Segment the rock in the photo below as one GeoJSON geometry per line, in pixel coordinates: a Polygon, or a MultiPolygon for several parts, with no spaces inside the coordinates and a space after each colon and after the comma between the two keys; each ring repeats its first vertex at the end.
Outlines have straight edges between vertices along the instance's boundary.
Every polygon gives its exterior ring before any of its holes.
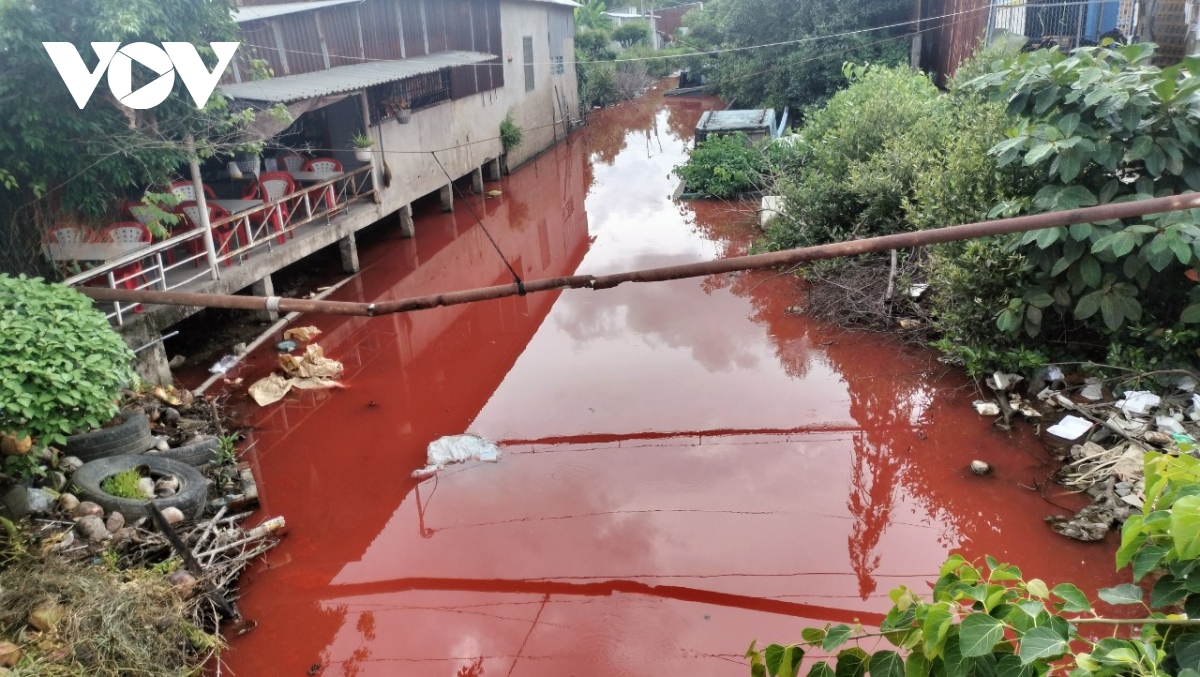
{"type": "Polygon", "coordinates": [[[167,581],[173,586],[185,597],[190,597],[197,585],[198,581],[191,573],[184,569],[178,569],[172,573],[167,577],[167,581]]]}
{"type": "Polygon", "coordinates": [[[0,668],[6,668],[15,666],[19,661],[22,655],[21,649],[16,645],[7,641],[0,641],[0,668]]]}
{"type": "Polygon", "coordinates": [[[76,518],[82,518],[90,516],[102,517],[104,513],[103,508],[94,502],[84,501],[78,504],[71,514],[76,518]]]}
{"type": "Polygon", "coordinates": [[[176,495],[180,487],[180,482],[175,476],[169,476],[158,480],[155,485],[155,491],[157,496],[162,497],[168,497],[176,495]]]}
{"type": "Polygon", "coordinates": [[[973,460],[970,465],[970,469],[975,475],[982,476],[990,474],[992,471],[992,467],[987,463],[980,460],[973,460]]]}
{"type": "Polygon", "coordinates": [[[32,441],[31,437],[27,436],[19,440],[15,436],[7,434],[0,434],[0,451],[3,455],[12,456],[27,455],[32,448],[32,441]]]}
{"type": "Polygon", "coordinates": [[[169,425],[177,424],[180,419],[180,414],[178,410],[172,407],[168,407],[162,411],[161,419],[169,425]]]}
{"type": "Polygon", "coordinates": [[[153,479],[148,477],[144,477],[139,480],[137,485],[139,492],[148,498],[155,498],[155,483],[153,479]]]}
{"type": "Polygon", "coordinates": [[[82,460],[74,456],[66,456],[60,460],[60,466],[65,473],[72,473],[79,469],[84,464],[82,460]]]}
{"type": "Polygon", "coordinates": [[[245,354],[247,350],[247,344],[243,342],[234,345],[233,350],[234,354],[240,356],[245,354]]]}
{"type": "Polygon", "coordinates": [[[170,450],[170,446],[168,441],[166,437],[157,438],[154,448],[156,450],[159,452],[166,452],[170,450]]]}
{"type": "Polygon", "coordinates": [[[27,504],[30,512],[35,513],[49,513],[55,505],[59,496],[58,492],[50,489],[42,488],[29,488],[27,491],[27,504]]]}
{"type": "Polygon", "coordinates": [[[60,495],[58,502],[58,507],[60,511],[70,514],[81,504],[78,498],[72,494],[68,493],[65,493],[60,495]]]}
{"type": "Polygon", "coordinates": [[[66,488],[67,478],[63,472],[57,471],[50,471],[47,475],[46,480],[50,488],[57,492],[61,492],[66,488]]]}
{"type": "Polygon", "coordinates": [[[125,519],[122,513],[115,511],[110,514],[105,522],[106,529],[111,533],[115,533],[125,526],[125,519]]]}
{"type": "Polygon", "coordinates": [[[44,633],[53,632],[65,614],[64,609],[56,604],[51,603],[37,608],[29,616],[28,623],[39,631],[44,633]]]}
{"type": "Polygon", "coordinates": [[[168,507],[161,511],[168,524],[173,525],[177,524],[183,521],[185,518],[182,512],[178,508],[172,507],[168,507]]]}
{"type": "Polygon", "coordinates": [[[79,519],[76,523],[75,528],[78,533],[90,542],[95,543],[103,542],[112,538],[112,534],[108,531],[103,520],[99,516],[93,515],[89,515],[79,519]]]}
{"type": "Polygon", "coordinates": [[[168,366],[172,368],[176,368],[183,365],[186,361],[185,356],[181,355],[175,355],[168,361],[168,366]]]}

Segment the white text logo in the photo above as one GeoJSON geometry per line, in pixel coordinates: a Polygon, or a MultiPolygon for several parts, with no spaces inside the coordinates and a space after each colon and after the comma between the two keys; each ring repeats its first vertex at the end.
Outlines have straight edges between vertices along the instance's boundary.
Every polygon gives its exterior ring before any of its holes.
{"type": "Polygon", "coordinates": [[[65,42],[47,42],[43,45],[79,108],[83,109],[90,99],[102,76],[107,71],[109,88],[120,103],[132,109],[145,110],[161,104],[172,92],[177,71],[198,108],[204,107],[240,43],[234,42],[214,42],[211,46],[218,59],[215,69],[210,73],[192,43],[164,42],[161,47],[149,43],[137,42],[122,46],[116,42],[95,42],[90,44],[100,61],[93,72],[89,70],[73,44],[65,42]],[[132,64],[134,60],[160,76],[136,91],[132,91],[132,64]]]}

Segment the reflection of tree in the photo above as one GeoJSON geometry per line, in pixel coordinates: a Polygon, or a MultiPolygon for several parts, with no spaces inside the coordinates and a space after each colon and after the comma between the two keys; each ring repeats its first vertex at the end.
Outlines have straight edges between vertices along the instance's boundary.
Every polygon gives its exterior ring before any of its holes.
{"type": "MultiPolygon", "coordinates": [[[[844,375],[850,400],[849,413],[863,430],[854,436],[848,509],[855,519],[848,542],[849,557],[859,580],[859,593],[865,599],[877,589],[873,573],[880,566],[879,543],[891,520],[891,513],[909,465],[908,436],[914,425],[922,421],[931,396],[930,386],[922,380],[889,374],[867,374],[870,347],[853,340],[837,340],[814,350],[812,331],[815,325],[788,317],[787,307],[801,298],[795,277],[768,271],[763,273],[742,273],[735,276],[714,276],[704,280],[705,288],[728,288],[736,295],[749,298],[754,309],[752,320],[764,326],[782,366],[794,378],[804,377],[813,361],[825,360],[835,372],[844,375]]],[[[753,206],[707,201],[690,203],[696,229],[707,238],[722,245],[722,256],[737,256],[748,252],[754,227],[753,206]]]]}
{"type": "Polygon", "coordinates": [[[456,674],[456,677],[481,677],[484,675],[483,660],[484,660],[482,656],[474,659],[469,665],[461,667],[456,674]]]}
{"type": "Polygon", "coordinates": [[[713,110],[720,110],[725,107],[718,98],[709,96],[703,97],[668,97],[664,99],[667,116],[667,131],[675,138],[689,143],[694,136],[695,128],[699,118],[704,111],[713,110]]]}
{"type": "Polygon", "coordinates": [[[594,160],[606,165],[611,165],[626,146],[628,137],[635,132],[649,133],[653,130],[661,98],[661,90],[655,89],[645,98],[593,113],[592,122],[586,129],[587,150],[594,160]]]}
{"type": "Polygon", "coordinates": [[[370,611],[362,611],[355,626],[360,635],[360,644],[342,664],[343,674],[347,677],[356,677],[360,672],[363,663],[370,659],[371,653],[369,644],[376,639],[374,613],[370,611]]]}

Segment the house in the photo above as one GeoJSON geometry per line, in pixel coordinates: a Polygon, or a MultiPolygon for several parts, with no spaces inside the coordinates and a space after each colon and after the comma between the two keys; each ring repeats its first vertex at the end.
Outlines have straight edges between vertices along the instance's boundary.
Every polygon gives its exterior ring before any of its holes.
{"type": "MultiPolygon", "coordinates": [[[[444,211],[454,210],[455,196],[467,191],[483,192],[485,180],[494,180],[567,136],[579,114],[574,56],[574,0],[314,0],[307,2],[244,1],[234,11],[242,45],[218,87],[234,106],[288,110],[291,121],[263,114],[251,131],[273,149],[264,156],[265,171],[288,169],[285,156],[299,150],[337,162],[339,173],[295,171],[295,186],[287,196],[237,211],[244,203],[234,174],[205,165],[203,181],[216,185],[211,202],[229,206],[229,214],[199,215],[200,227],[105,262],[67,280],[67,284],[226,294],[246,289],[259,296],[273,296],[272,273],[332,244],[340,246],[344,268],[351,273],[359,268],[355,232],[380,221],[395,222],[404,236],[415,236],[411,203],[437,193],[444,211]],[[506,152],[501,141],[501,123],[508,117],[524,131],[521,145],[506,152]],[[370,136],[375,143],[361,162],[352,142],[357,135],[370,136]],[[264,64],[273,74],[265,80],[252,77],[264,64]]],[[[141,376],[152,383],[170,379],[158,334],[199,309],[115,304],[103,307],[132,347],[150,347],[139,355],[141,376]]]]}
{"type": "Polygon", "coordinates": [[[657,15],[656,30],[661,37],[664,44],[669,44],[687,33],[687,28],[684,24],[684,18],[690,11],[702,9],[703,2],[692,2],[654,10],[657,15]]]}
{"type": "MultiPolygon", "coordinates": [[[[615,9],[605,13],[611,18],[614,29],[628,23],[644,23],[650,28],[650,34],[651,46],[656,50],[662,49],[664,44],[663,37],[659,32],[658,25],[658,14],[650,11],[641,11],[636,5],[623,8],[615,9]]],[[[613,47],[619,49],[619,44],[613,47]]]]}

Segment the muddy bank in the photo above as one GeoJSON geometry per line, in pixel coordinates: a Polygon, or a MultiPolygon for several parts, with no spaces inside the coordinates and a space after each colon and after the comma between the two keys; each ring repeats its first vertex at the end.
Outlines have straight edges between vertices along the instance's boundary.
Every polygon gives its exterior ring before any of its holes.
{"type": "MultiPolygon", "coordinates": [[[[287,514],[291,535],[255,572],[242,606],[259,628],[234,642],[229,664],[240,674],[298,674],[315,666],[323,675],[422,674],[605,675],[652,673],[746,674],[742,654],[751,639],[793,637],[802,625],[857,619],[869,623],[890,606],[885,593],[898,583],[921,589],[951,549],[973,558],[991,554],[1051,583],[1069,578],[1088,591],[1117,582],[1110,543],[1067,542],[1041,523],[1056,508],[1039,495],[1055,468],[1030,434],[998,431],[971,410],[972,389],[926,351],[901,348],[884,337],[847,333],[786,311],[798,301],[794,281],[768,273],[746,273],[593,292],[582,290],[501,300],[377,319],[312,317],[327,353],[346,364],[345,390],[302,393],[264,410],[246,406],[265,515],[287,514]],[[506,453],[498,463],[455,467],[424,483],[411,478],[432,439],[466,431],[501,441],[506,453]],[[973,458],[992,464],[994,475],[979,479],[966,469],[973,458]]],[[[652,96],[592,116],[589,127],[496,186],[504,195],[472,202],[516,268],[528,277],[613,271],[745,253],[756,233],[754,207],[710,202],[673,203],[671,168],[682,160],[697,118],[718,101],[652,96]]],[[[334,298],[371,301],[507,282],[506,269],[465,209],[445,216],[432,207],[418,213],[415,240],[386,237],[363,255],[367,268],[334,298]]],[[[253,354],[236,376],[264,376],[275,355],[253,354]]],[[[1084,504],[1051,485],[1045,495],[1071,511],[1084,504]]]]}

